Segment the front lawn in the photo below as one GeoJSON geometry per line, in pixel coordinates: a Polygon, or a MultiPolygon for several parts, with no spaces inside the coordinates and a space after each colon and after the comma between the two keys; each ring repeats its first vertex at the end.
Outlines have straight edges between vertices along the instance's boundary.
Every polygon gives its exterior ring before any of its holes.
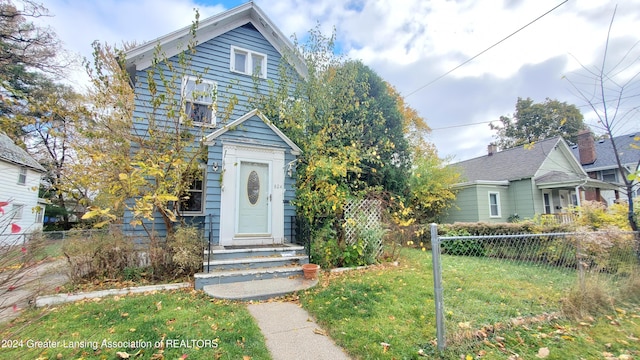
{"type": "Polygon", "coordinates": [[[129,353],[131,359],[243,359],[244,355],[256,359],[270,359],[261,331],[243,304],[214,300],[200,292],[189,290],[182,291],[162,292],[88,300],[49,309],[37,309],[29,311],[0,330],[0,336],[3,340],[1,352],[2,358],[23,359],[117,359],[129,353]]]}
{"type": "MultiPolygon", "coordinates": [[[[549,359],[579,358],[577,354],[602,358],[603,354],[619,355],[640,351],[640,308],[627,304],[626,309],[611,309],[611,313],[588,321],[574,322],[559,317],[560,301],[574,285],[577,277],[575,270],[516,264],[495,259],[455,256],[442,256],[444,299],[448,347],[440,357],[450,359],[470,358],[501,359],[535,358],[541,348],[549,348],[549,359]]],[[[402,254],[399,267],[383,266],[366,270],[324,275],[321,286],[306,292],[300,296],[303,307],[315,316],[328,333],[356,359],[415,359],[438,356],[435,346],[435,309],[433,293],[433,277],[430,253],[417,250],[405,249],[402,254]]]]}

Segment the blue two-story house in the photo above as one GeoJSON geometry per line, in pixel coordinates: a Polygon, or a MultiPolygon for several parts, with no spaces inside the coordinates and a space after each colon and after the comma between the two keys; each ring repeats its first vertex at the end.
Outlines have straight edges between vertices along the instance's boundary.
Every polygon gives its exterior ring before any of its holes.
{"type": "MultiPolygon", "coordinates": [[[[192,184],[187,201],[180,204],[179,214],[191,223],[208,223],[204,227],[205,235],[213,244],[226,247],[291,243],[293,235],[291,231],[295,210],[291,203],[295,195],[294,180],[295,162],[301,150],[267,118],[259,111],[249,105],[250,95],[258,89],[263,91],[279,82],[279,72],[283,59],[294,53],[293,45],[252,1],[201,21],[196,28],[186,27],[134,48],[126,52],[126,69],[134,81],[136,100],[134,115],[134,127],[141,125],[149,111],[149,84],[147,71],[157,64],[158,53],[169,62],[178,63],[183,52],[189,51],[189,68],[178,78],[174,98],[178,96],[202,141],[194,146],[206,146],[206,164],[202,164],[203,175],[192,184]],[[187,45],[190,41],[196,46],[192,52],[187,45]]],[[[306,73],[302,61],[296,61],[290,66],[302,79],[306,73]]],[[[165,76],[169,77],[170,69],[164,66],[165,76]]]]}
{"type": "MultiPolygon", "coordinates": [[[[295,211],[292,201],[295,197],[295,167],[301,149],[279,129],[259,110],[254,108],[252,100],[283,84],[290,85],[279,76],[284,68],[297,82],[304,79],[307,71],[303,61],[296,57],[293,45],[253,1],[198,22],[197,26],[186,27],[127,51],[124,65],[132,80],[136,97],[132,131],[146,131],[150,124],[149,114],[167,104],[179,104],[181,113],[166,111],[160,115],[166,121],[170,116],[191,117],[182,124],[193,124],[188,130],[197,135],[192,147],[204,150],[201,162],[202,176],[195,176],[185,201],[180,201],[175,210],[185,222],[201,224],[210,247],[204,253],[203,272],[195,275],[195,287],[219,298],[265,298],[312,286],[302,278],[301,265],[308,262],[304,247],[293,244],[295,211]],[[228,295],[226,284],[242,282],[249,295],[228,295]],[[274,283],[258,285],[259,290],[252,290],[252,280],[270,280],[274,283]],[[176,90],[160,86],[153,82],[154,78],[169,82],[176,90]],[[178,63],[188,68],[177,73],[178,63]]],[[[161,220],[155,219],[155,229],[161,234],[164,225],[161,220]]],[[[133,217],[125,213],[125,224],[133,217]]]]}

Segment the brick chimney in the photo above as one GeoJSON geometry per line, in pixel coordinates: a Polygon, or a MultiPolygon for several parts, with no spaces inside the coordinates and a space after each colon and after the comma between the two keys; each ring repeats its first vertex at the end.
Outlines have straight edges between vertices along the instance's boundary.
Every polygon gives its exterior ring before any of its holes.
{"type": "Polygon", "coordinates": [[[579,158],[581,165],[586,165],[593,164],[596,160],[596,154],[595,143],[594,139],[589,130],[581,130],[578,134],[578,142],[579,158]]]}
{"type": "Polygon", "coordinates": [[[494,154],[498,152],[498,148],[497,145],[492,143],[493,144],[489,144],[487,148],[488,156],[492,156],[494,154]]]}

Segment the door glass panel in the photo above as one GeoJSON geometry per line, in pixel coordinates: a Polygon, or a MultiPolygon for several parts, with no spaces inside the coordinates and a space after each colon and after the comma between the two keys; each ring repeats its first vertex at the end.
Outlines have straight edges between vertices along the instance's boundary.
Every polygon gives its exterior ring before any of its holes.
{"type": "Polygon", "coordinates": [[[247,183],[247,193],[248,199],[251,205],[255,205],[258,201],[260,193],[260,181],[258,173],[254,170],[250,172],[247,183]]]}

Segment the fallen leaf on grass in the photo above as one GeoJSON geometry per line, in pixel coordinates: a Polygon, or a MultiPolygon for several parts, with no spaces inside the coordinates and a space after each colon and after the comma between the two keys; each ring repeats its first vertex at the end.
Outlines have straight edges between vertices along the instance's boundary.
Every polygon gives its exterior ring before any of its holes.
{"type": "Polygon", "coordinates": [[[381,342],[380,344],[383,348],[383,353],[386,353],[388,350],[390,346],[390,344],[385,342],[381,342]]]}
{"type": "Polygon", "coordinates": [[[129,359],[130,357],[130,355],[126,352],[116,352],[116,355],[121,359],[129,359]]]}
{"type": "Polygon", "coordinates": [[[244,355],[243,358],[243,360],[251,360],[251,357],[250,356],[244,355]]]}
{"type": "Polygon", "coordinates": [[[159,311],[162,310],[162,301],[160,301],[155,304],[156,305],[156,309],[159,311]]]}
{"type": "Polygon", "coordinates": [[[548,348],[544,347],[542,348],[540,348],[536,357],[541,358],[545,358],[549,356],[550,352],[548,348]]]}
{"type": "Polygon", "coordinates": [[[312,331],[316,334],[320,335],[327,336],[327,332],[321,329],[317,328],[316,328],[312,331]]]}

